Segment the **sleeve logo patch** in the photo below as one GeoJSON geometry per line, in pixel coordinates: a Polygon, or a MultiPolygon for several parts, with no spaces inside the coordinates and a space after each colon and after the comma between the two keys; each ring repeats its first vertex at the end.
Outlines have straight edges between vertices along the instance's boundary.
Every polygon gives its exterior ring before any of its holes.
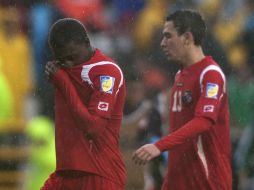
{"type": "Polygon", "coordinates": [[[104,92],[112,94],[115,80],[115,78],[110,76],[100,76],[100,90],[104,92]]]}
{"type": "Polygon", "coordinates": [[[102,111],[108,111],[109,105],[109,103],[105,102],[99,102],[98,105],[98,109],[102,111]]]}
{"type": "Polygon", "coordinates": [[[216,84],[212,83],[207,83],[206,90],[206,97],[208,98],[212,98],[217,99],[219,88],[220,87],[216,84]]]}
{"type": "Polygon", "coordinates": [[[205,105],[203,109],[203,112],[213,112],[214,110],[214,106],[212,105],[205,105]]]}

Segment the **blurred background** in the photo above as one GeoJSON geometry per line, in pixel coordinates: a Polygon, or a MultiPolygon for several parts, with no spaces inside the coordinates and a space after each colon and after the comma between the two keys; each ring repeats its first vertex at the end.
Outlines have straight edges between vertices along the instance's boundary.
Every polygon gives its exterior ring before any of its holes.
{"type": "Polygon", "coordinates": [[[59,18],[72,17],[81,20],[86,26],[93,45],[115,59],[125,73],[127,88],[127,95],[121,134],[121,148],[124,156],[128,174],[126,190],[158,190],[161,184],[167,161],[167,154],[163,155],[144,167],[135,166],[131,161],[131,154],[139,146],[148,142],[154,142],[163,135],[167,134],[168,124],[168,96],[177,68],[166,60],[159,46],[162,35],[162,28],[167,14],[181,8],[197,9],[202,13],[208,25],[208,32],[206,41],[203,45],[205,53],[213,56],[216,61],[220,64],[227,77],[227,86],[230,97],[232,150],[233,180],[235,190],[249,190],[254,189],[254,136],[253,113],[254,83],[253,79],[254,63],[254,0],[248,0],[87,0],[0,0],[0,190],[34,190],[39,188],[55,167],[54,144],[54,106],[53,89],[48,83],[44,74],[44,64],[51,59],[47,39],[50,26],[59,18]]]}

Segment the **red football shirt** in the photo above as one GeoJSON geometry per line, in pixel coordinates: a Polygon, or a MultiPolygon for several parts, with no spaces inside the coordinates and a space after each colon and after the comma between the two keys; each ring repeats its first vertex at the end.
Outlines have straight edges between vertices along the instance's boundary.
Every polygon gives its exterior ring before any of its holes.
{"type": "Polygon", "coordinates": [[[126,176],[124,163],[119,148],[119,131],[123,114],[123,109],[125,97],[125,81],[121,69],[111,59],[104,55],[97,49],[95,55],[88,61],[83,64],[66,69],[61,69],[53,76],[52,81],[56,88],[55,101],[56,152],[57,164],[57,170],[76,170],[96,174],[104,177],[122,185],[125,183],[126,176]]]}
{"type": "Polygon", "coordinates": [[[175,81],[171,90],[170,109],[170,131],[169,135],[161,139],[156,145],[161,151],[169,150],[169,162],[168,171],[163,184],[163,190],[202,190],[206,189],[219,190],[228,190],[232,189],[231,168],[231,148],[229,126],[229,115],[225,76],[220,68],[209,55],[201,61],[187,68],[180,70],[176,75],[175,81]]]}

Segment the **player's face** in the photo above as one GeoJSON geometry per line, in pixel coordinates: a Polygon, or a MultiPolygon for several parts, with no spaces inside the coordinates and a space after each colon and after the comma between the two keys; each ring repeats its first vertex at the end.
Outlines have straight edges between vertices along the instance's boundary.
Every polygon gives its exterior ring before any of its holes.
{"type": "Polygon", "coordinates": [[[88,50],[86,45],[84,44],[75,44],[72,42],[68,44],[67,43],[64,47],[57,49],[53,49],[53,52],[55,60],[61,67],[65,67],[66,68],[71,67],[75,65],[81,64],[84,62],[87,55],[88,50]]]}
{"type": "Polygon", "coordinates": [[[178,63],[179,62],[183,62],[185,55],[185,49],[186,49],[184,45],[185,41],[185,37],[184,35],[180,35],[178,34],[173,22],[171,21],[167,21],[164,25],[163,33],[163,37],[161,43],[161,45],[162,49],[166,56],[168,60],[178,63]]]}

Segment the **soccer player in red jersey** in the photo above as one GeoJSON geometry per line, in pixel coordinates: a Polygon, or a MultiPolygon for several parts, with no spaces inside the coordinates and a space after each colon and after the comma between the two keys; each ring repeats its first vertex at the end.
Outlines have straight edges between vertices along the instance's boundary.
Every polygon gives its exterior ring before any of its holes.
{"type": "Polygon", "coordinates": [[[204,55],[201,45],[205,36],[206,26],[204,21],[199,13],[191,10],[179,10],[168,16],[164,26],[161,46],[169,61],[179,64],[180,69],[176,75],[174,83],[171,89],[170,104],[170,126],[169,135],[164,137],[154,144],[146,144],[134,152],[133,159],[136,164],[144,164],[148,161],[159,155],[164,151],[169,150],[169,157],[168,170],[162,188],[164,190],[232,190],[231,161],[231,149],[229,123],[229,116],[228,103],[226,89],[226,79],[219,65],[209,56],[204,55]]]}
{"type": "Polygon", "coordinates": [[[41,190],[124,190],[126,175],[124,163],[119,148],[119,130],[123,115],[123,109],[125,97],[125,80],[122,71],[114,61],[91,46],[85,27],[77,20],[68,18],[58,20],[52,27],[49,36],[49,43],[55,60],[47,63],[45,71],[55,88],[55,121],[56,155],[57,165],[56,170],[47,180],[41,190]]]}

